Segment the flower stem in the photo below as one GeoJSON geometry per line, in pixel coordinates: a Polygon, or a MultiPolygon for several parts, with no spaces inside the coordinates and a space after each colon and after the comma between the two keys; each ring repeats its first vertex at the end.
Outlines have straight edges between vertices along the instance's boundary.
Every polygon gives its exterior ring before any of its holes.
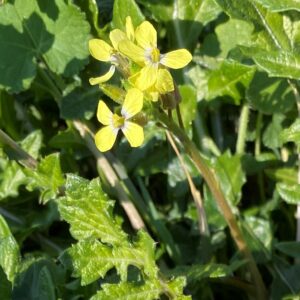
{"type": "Polygon", "coordinates": [[[249,107],[248,103],[244,103],[242,107],[241,112],[239,123],[238,135],[236,147],[236,153],[239,154],[244,154],[245,146],[246,142],[246,138],[247,128],[249,116],[249,107]]]}
{"type": "Polygon", "coordinates": [[[230,229],[231,235],[235,242],[238,249],[241,253],[248,261],[250,274],[256,287],[258,299],[266,299],[266,289],[254,259],[244,239],[243,235],[236,219],[220,188],[218,183],[213,173],[209,168],[194,144],[178,126],[163,113],[158,112],[157,115],[158,119],[174,134],[181,143],[187,153],[193,161],[199,171],[202,175],[217,202],[220,209],[230,229]]]}

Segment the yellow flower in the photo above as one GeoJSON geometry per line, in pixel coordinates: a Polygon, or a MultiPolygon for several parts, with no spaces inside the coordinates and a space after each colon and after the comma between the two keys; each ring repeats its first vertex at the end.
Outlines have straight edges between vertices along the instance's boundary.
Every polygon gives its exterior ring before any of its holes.
{"type": "MultiPolygon", "coordinates": [[[[173,79],[170,73],[165,69],[159,69],[157,73],[157,78],[153,85],[149,87],[143,91],[145,96],[145,98],[149,98],[154,102],[158,101],[160,93],[161,94],[165,94],[170,92],[174,90],[174,86],[173,79]]],[[[140,75],[140,71],[129,78],[129,81],[133,86],[138,88],[138,86],[137,81],[140,75]]]]}
{"type": "Polygon", "coordinates": [[[119,130],[121,130],[127,139],[131,147],[138,147],[144,142],[144,137],[143,128],[139,125],[129,120],[139,112],[142,110],[143,102],[143,93],[137,89],[133,88],[127,92],[121,111],[121,115],[116,114],[111,112],[105,103],[101,100],[99,101],[97,113],[97,118],[101,124],[106,125],[98,131],[95,136],[95,142],[98,149],[103,152],[111,149],[116,139],[119,130]]]}
{"type": "Polygon", "coordinates": [[[99,84],[108,81],[113,75],[115,71],[117,66],[124,65],[124,60],[118,50],[118,46],[121,40],[127,39],[133,41],[134,39],[134,30],[131,18],[127,16],[126,21],[126,35],[122,30],[116,29],[111,31],[109,36],[112,46],[103,40],[97,39],[93,39],[89,41],[89,50],[92,56],[98,60],[105,62],[110,62],[111,66],[108,72],[102,76],[94,78],[90,78],[90,84],[93,85],[99,84]]]}
{"type": "Polygon", "coordinates": [[[157,34],[155,29],[149,21],[145,21],[135,29],[135,37],[137,45],[128,39],[124,39],[118,43],[118,50],[138,64],[142,65],[142,68],[136,81],[136,86],[143,91],[156,84],[158,76],[158,71],[161,66],[177,69],[182,68],[188,64],[191,60],[192,56],[188,50],[184,49],[180,49],[163,54],[162,55],[157,47],[157,34]]]}

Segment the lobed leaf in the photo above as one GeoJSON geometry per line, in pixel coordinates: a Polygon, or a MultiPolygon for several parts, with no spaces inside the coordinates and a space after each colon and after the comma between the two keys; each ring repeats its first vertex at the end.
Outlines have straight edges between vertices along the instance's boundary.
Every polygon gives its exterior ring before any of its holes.
{"type": "Polygon", "coordinates": [[[32,170],[26,169],[23,171],[27,174],[29,183],[28,182],[27,187],[30,191],[36,188],[42,190],[41,201],[43,203],[47,203],[50,199],[54,199],[59,192],[59,188],[63,186],[65,180],[62,173],[60,165],[59,155],[58,153],[54,153],[42,159],[38,166],[36,170],[32,170]]]}
{"type": "Polygon", "coordinates": [[[100,183],[98,179],[95,179],[90,182],[78,176],[69,174],[67,177],[66,184],[66,196],[58,200],[58,207],[62,218],[68,222],[71,226],[70,230],[73,237],[78,240],[90,238],[100,239],[103,243],[107,243],[115,245],[121,244],[127,241],[127,235],[122,230],[120,225],[114,218],[112,213],[113,203],[103,191],[100,183]]]}
{"type": "Polygon", "coordinates": [[[85,21],[84,16],[75,6],[62,0],[47,0],[43,1],[19,0],[12,1],[0,6],[0,87],[13,92],[17,92],[28,88],[36,74],[37,61],[43,61],[53,72],[67,76],[75,75],[87,62],[88,52],[87,46],[89,30],[90,30],[89,24],[85,21]]]}
{"type": "Polygon", "coordinates": [[[100,278],[104,278],[107,272],[113,268],[115,268],[120,276],[122,281],[125,281],[127,277],[127,269],[129,265],[131,265],[143,270],[149,277],[154,278],[157,273],[157,267],[155,266],[153,241],[146,233],[140,234],[141,239],[137,243],[133,244],[123,242],[123,245],[111,246],[106,245],[96,240],[83,240],[72,246],[68,251],[68,253],[71,257],[75,272],[74,271],[75,276],[81,276],[81,281],[84,286],[100,278]]]}
{"type": "Polygon", "coordinates": [[[162,288],[159,281],[155,280],[147,281],[143,284],[136,284],[128,282],[121,282],[117,284],[102,284],[102,290],[92,297],[91,300],[119,300],[123,299],[132,300],[152,300],[159,299],[159,296],[162,290],[162,288]]]}

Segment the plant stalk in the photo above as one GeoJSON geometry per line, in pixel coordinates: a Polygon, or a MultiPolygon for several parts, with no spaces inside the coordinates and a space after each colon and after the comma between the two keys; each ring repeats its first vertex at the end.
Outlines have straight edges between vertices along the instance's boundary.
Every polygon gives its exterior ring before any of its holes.
{"type": "Polygon", "coordinates": [[[246,141],[247,128],[248,124],[249,114],[249,107],[248,103],[245,102],[242,107],[239,121],[238,138],[237,137],[236,152],[238,154],[244,154],[246,141]]]}
{"type": "Polygon", "coordinates": [[[232,237],[234,240],[238,249],[241,253],[248,261],[249,270],[253,281],[256,287],[257,295],[257,299],[266,299],[267,292],[260,273],[253,257],[244,239],[242,232],[232,211],[224,196],[216,179],[213,173],[209,168],[194,144],[178,126],[163,113],[158,113],[157,116],[160,121],[174,134],[181,143],[187,153],[191,158],[207,184],[216,200],[221,211],[228,224],[232,237]]]}

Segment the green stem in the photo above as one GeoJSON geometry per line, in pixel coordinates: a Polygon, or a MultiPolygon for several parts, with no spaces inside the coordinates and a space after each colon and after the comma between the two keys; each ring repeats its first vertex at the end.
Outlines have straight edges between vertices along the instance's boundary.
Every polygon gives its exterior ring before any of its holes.
{"type": "Polygon", "coordinates": [[[239,123],[238,135],[236,147],[236,153],[239,154],[244,154],[246,141],[247,128],[248,124],[249,114],[249,107],[248,103],[245,102],[242,107],[241,112],[239,123]]]}
{"type": "Polygon", "coordinates": [[[242,232],[228,203],[225,198],[213,173],[209,168],[194,144],[180,128],[164,114],[157,112],[157,117],[177,138],[181,143],[187,153],[191,158],[207,184],[216,200],[221,211],[228,224],[232,237],[234,240],[238,249],[241,253],[248,261],[250,274],[256,287],[258,299],[266,299],[266,290],[261,276],[254,259],[244,239],[242,232]]]}
{"type": "MultiPolygon", "coordinates": [[[[255,143],[255,157],[257,157],[261,152],[261,131],[263,123],[263,114],[260,112],[258,112],[256,123],[255,143]]],[[[263,172],[261,171],[259,171],[258,176],[258,183],[260,199],[262,203],[264,203],[266,199],[265,193],[264,182],[263,172]]]]}
{"type": "Polygon", "coordinates": [[[19,162],[24,166],[31,169],[35,169],[37,166],[37,161],[30,155],[25,151],[13,140],[3,131],[0,128],[0,142],[10,147],[15,153],[19,162]]]}

